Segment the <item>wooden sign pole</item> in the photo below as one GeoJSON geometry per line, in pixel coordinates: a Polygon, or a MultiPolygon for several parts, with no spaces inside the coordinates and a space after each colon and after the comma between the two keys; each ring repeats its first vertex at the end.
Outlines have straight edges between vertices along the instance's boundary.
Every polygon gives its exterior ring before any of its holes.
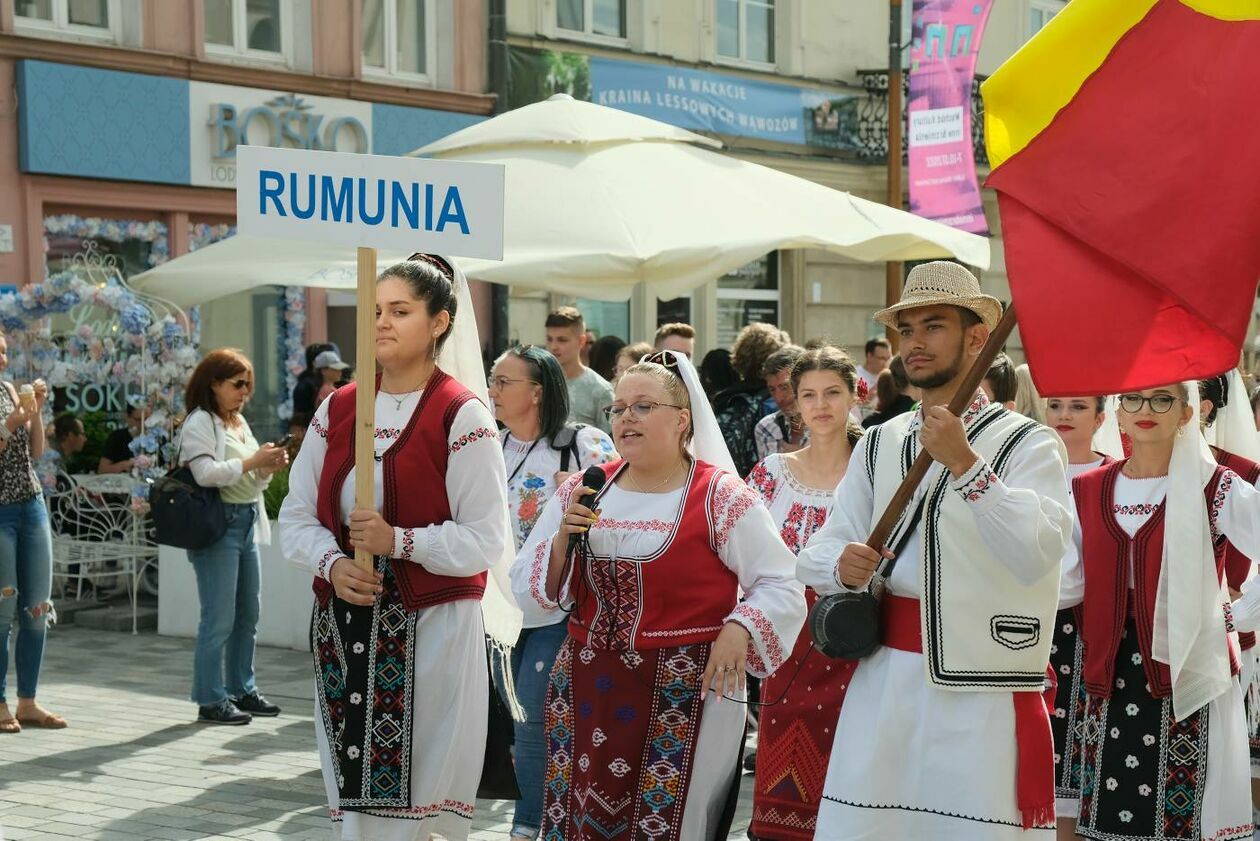
{"type": "MultiPolygon", "coordinates": [[[[368,510],[375,510],[374,478],[375,472],[375,407],[376,385],[375,345],[377,248],[359,247],[357,251],[358,262],[355,365],[357,382],[355,436],[356,508],[368,510]]],[[[374,568],[373,555],[364,548],[356,548],[355,563],[361,570],[370,571],[374,568]]]]}

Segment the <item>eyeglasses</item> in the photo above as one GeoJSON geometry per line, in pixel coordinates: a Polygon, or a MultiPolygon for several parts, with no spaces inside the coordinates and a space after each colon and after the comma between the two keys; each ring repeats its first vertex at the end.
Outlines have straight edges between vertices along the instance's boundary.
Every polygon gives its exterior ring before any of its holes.
{"type": "Polygon", "coordinates": [[[528,379],[515,379],[502,376],[491,376],[487,378],[487,386],[494,389],[502,390],[509,385],[517,383],[524,383],[539,384],[536,380],[528,379]]]}
{"type": "Polygon", "coordinates": [[[242,390],[248,388],[251,382],[247,379],[238,379],[229,382],[229,384],[237,390],[242,390]]]}
{"type": "Polygon", "coordinates": [[[1142,411],[1144,404],[1148,405],[1154,414],[1166,414],[1176,403],[1181,402],[1179,398],[1166,394],[1157,394],[1150,397],[1142,397],[1139,393],[1122,394],[1119,398],[1120,407],[1126,412],[1132,414],[1142,411]]]}
{"type": "Polygon", "coordinates": [[[642,401],[623,406],[613,405],[602,410],[609,420],[616,420],[628,411],[635,419],[640,421],[644,420],[657,408],[666,408],[683,409],[684,407],[673,404],[668,404],[651,401],[642,401]]]}

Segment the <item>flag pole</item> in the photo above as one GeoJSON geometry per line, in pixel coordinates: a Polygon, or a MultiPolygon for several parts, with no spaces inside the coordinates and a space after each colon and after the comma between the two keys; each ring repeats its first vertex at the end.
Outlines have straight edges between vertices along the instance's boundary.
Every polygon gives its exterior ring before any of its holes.
{"type": "MultiPolygon", "coordinates": [[[[903,155],[902,104],[903,79],[901,56],[902,0],[889,0],[890,21],[889,26],[889,50],[887,108],[888,118],[887,134],[888,140],[887,171],[887,205],[902,210],[902,159],[903,155]]],[[[886,307],[891,307],[899,302],[903,284],[903,266],[901,262],[889,261],[886,265],[886,307]]],[[[894,328],[886,327],[886,335],[894,351],[898,349],[900,336],[894,328]]]]}
{"type": "MultiPolygon", "coordinates": [[[[948,405],[949,411],[956,416],[961,415],[971,403],[991,365],[1016,325],[1016,314],[1013,304],[1006,307],[1002,317],[948,405]]],[[[921,450],[866,542],[867,546],[879,552],[885,547],[893,529],[912,500],[917,489],[933,462],[932,456],[925,450],[921,450]]]]}
{"type": "MultiPolygon", "coordinates": [[[[357,293],[355,362],[357,371],[355,430],[355,490],[356,508],[375,511],[375,451],[375,347],[377,248],[359,247],[357,253],[357,293]]],[[[375,568],[372,554],[365,548],[355,548],[355,563],[362,570],[371,571],[375,568]]]]}

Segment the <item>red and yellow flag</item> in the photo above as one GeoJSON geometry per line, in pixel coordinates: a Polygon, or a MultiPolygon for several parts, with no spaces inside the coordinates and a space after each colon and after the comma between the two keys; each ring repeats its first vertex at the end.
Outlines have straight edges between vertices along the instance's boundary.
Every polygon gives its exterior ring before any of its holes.
{"type": "Polygon", "coordinates": [[[1008,273],[1025,348],[1036,382],[1044,395],[1116,393],[1214,374],[1238,364],[1260,277],[1260,0],[1074,0],[983,85],[991,174],[987,183],[998,192],[1008,273]]]}

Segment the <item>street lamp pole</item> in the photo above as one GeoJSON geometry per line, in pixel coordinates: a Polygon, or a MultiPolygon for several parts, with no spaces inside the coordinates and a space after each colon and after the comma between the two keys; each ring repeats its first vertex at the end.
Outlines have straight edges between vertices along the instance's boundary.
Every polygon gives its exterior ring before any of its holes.
{"type": "MultiPolygon", "coordinates": [[[[892,207],[902,210],[902,168],[903,146],[902,118],[903,102],[902,46],[901,42],[902,22],[902,0],[889,0],[890,21],[889,26],[889,49],[887,111],[888,116],[887,203],[892,207]]],[[[903,263],[889,261],[886,265],[886,306],[892,306],[900,300],[903,283],[903,263]]],[[[895,351],[899,342],[899,333],[889,326],[885,332],[895,351]]]]}

